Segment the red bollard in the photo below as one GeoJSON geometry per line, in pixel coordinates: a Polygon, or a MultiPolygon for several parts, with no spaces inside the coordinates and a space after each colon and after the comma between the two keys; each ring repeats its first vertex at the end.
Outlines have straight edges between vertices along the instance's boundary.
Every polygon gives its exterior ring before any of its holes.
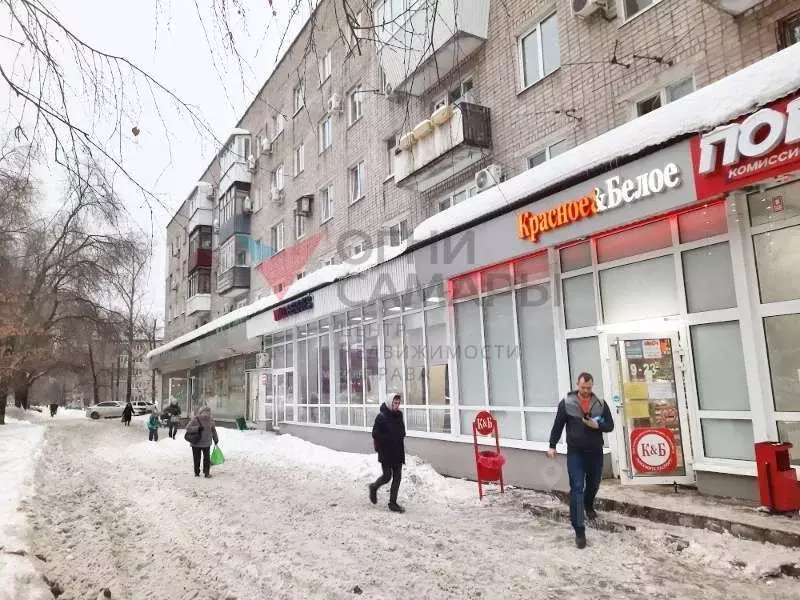
{"type": "Polygon", "coordinates": [[[755,444],[755,451],[761,504],[774,512],[790,512],[800,509],[800,487],[798,486],[797,475],[791,464],[789,451],[792,447],[792,443],[760,442],[755,444]]]}

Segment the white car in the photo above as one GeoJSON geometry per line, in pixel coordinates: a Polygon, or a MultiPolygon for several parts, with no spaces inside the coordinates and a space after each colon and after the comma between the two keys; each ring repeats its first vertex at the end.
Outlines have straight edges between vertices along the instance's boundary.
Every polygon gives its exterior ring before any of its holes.
{"type": "Polygon", "coordinates": [[[135,415],[141,415],[150,414],[155,407],[156,409],[156,405],[152,403],[144,401],[132,401],[132,407],[135,415]]]}
{"type": "Polygon", "coordinates": [[[122,416],[124,408],[124,403],[113,401],[105,401],[86,408],[86,416],[92,419],[111,418],[119,418],[122,416]]]}

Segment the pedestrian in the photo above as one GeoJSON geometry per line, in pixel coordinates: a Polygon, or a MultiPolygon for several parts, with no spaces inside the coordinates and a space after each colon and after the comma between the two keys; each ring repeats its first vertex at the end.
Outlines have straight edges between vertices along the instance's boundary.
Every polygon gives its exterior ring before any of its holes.
{"type": "Polygon", "coordinates": [[[203,464],[203,471],[205,478],[210,478],[210,448],[212,444],[218,444],[219,440],[210,408],[205,407],[200,409],[197,415],[186,427],[185,439],[189,442],[192,448],[194,472],[195,476],[199,478],[200,472],[200,460],[202,454],[203,464]]]}
{"type": "Polygon", "coordinates": [[[603,470],[603,433],[608,433],[614,430],[614,421],[608,404],[593,393],[593,378],[591,374],[584,372],[579,375],[577,383],[578,389],[571,392],[559,403],[550,438],[548,457],[553,459],[556,455],[556,446],[566,425],[567,463],[570,489],[569,500],[571,524],[575,531],[577,548],[582,549],[586,547],[585,528],[585,518],[595,519],[594,501],[600,486],[603,470]]]}
{"type": "Polygon", "coordinates": [[[379,488],[391,480],[389,509],[394,512],[402,513],[406,510],[396,502],[402,475],[402,467],[405,462],[404,438],[406,434],[403,415],[399,408],[401,401],[401,395],[396,393],[381,405],[379,413],[375,419],[372,432],[374,448],[378,454],[378,459],[382,466],[382,474],[376,481],[369,485],[369,497],[372,504],[377,504],[377,492],[379,488]]]}
{"type": "Polygon", "coordinates": [[[58,403],[52,402],[49,406],[51,417],[52,418],[56,415],[58,407],[58,403]]]}
{"type": "Polygon", "coordinates": [[[158,431],[160,424],[160,422],[158,414],[157,409],[153,408],[150,415],[148,420],[147,425],[149,432],[149,441],[158,441],[158,431]]]}
{"type": "Polygon", "coordinates": [[[180,407],[174,399],[173,399],[165,410],[167,417],[169,437],[175,440],[178,428],[178,418],[181,413],[180,407]]]}
{"type": "Polygon", "coordinates": [[[131,402],[127,402],[123,410],[122,417],[122,421],[125,426],[129,426],[132,418],[133,412],[133,408],[131,402]]]}

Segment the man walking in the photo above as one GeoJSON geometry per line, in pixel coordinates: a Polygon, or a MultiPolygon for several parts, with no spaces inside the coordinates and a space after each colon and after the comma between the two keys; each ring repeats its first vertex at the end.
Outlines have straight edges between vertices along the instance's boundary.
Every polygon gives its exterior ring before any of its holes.
{"type": "Polygon", "coordinates": [[[392,512],[404,513],[404,508],[397,503],[398,494],[402,473],[402,467],[405,462],[404,440],[406,433],[402,413],[399,409],[401,398],[401,394],[393,394],[390,400],[385,401],[381,406],[379,414],[375,418],[372,434],[374,447],[378,454],[378,459],[382,466],[382,475],[373,483],[369,485],[369,497],[372,504],[377,504],[377,490],[391,480],[389,508],[392,512]]]}
{"type": "Polygon", "coordinates": [[[614,426],[612,414],[607,404],[593,393],[593,376],[585,372],[578,376],[578,389],[569,393],[559,404],[550,437],[550,448],[547,454],[550,459],[556,456],[556,446],[566,425],[567,457],[567,464],[570,488],[569,502],[571,523],[575,531],[577,548],[582,549],[586,547],[585,528],[585,518],[595,519],[594,501],[599,488],[603,470],[603,433],[613,432],[614,426]]]}

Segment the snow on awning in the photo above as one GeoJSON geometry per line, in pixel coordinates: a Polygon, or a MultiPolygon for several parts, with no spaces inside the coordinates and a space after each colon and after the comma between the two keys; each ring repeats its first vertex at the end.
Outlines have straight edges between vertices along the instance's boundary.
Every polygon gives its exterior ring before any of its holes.
{"type": "Polygon", "coordinates": [[[423,221],[413,232],[412,243],[417,243],[480,219],[487,214],[523,199],[534,193],[619,158],[635,154],[678,137],[710,129],[733,120],[800,88],[800,44],[796,44],[641,117],[635,119],[588,141],[536,167],[518,175],[423,221]]]}
{"type": "Polygon", "coordinates": [[[234,128],[230,133],[228,137],[228,139],[229,139],[234,136],[241,135],[249,135],[250,133],[249,131],[241,128],[234,128]]]}

